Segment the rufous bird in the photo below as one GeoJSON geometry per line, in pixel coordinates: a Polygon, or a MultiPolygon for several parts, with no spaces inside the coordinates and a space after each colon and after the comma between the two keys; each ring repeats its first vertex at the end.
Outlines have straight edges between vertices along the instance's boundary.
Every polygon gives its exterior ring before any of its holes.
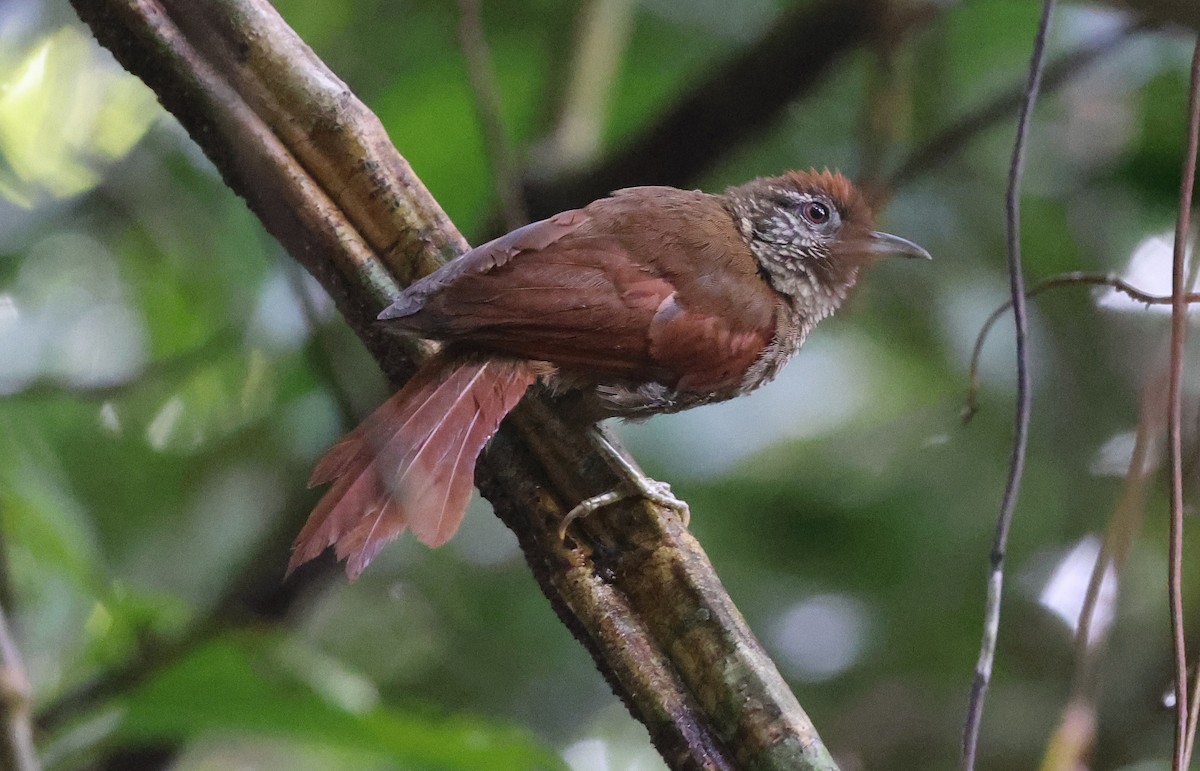
{"type": "MultiPolygon", "coordinates": [[[[315,468],[309,484],[332,483],[295,541],[289,571],[332,545],[354,579],[385,544],[407,529],[431,548],[445,543],[459,528],[472,490],[477,456],[528,388],[540,379],[556,392],[579,390],[586,418],[593,422],[610,417],[639,419],[730,399],[766,385],[798,350],[811,329],[841,306],[863,269],[880,256],[891,254],[930,258],[924,249],[905,239],[872,230],[870,208],[861,193],[839,173],[794,171],[730,188],[722,195],[663,187],[635,187],[520,228],[468,252],[405,289],[379,317],[391,331],[445,343],[402,388],[327,452],[315,468]]],[[[634,494],[677,505],[665,486],[643,478],[634,494]]],[[[582,502],[566,520],[626,496],[610,493],[582,502]]]]}

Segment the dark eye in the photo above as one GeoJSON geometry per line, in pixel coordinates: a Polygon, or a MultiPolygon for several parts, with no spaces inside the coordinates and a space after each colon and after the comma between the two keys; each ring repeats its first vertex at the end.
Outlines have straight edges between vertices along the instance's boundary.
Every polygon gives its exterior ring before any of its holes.
{"type": "Polygon", "coordinates": [[[830,212],[829,207],[822,203],[817,201],[810,201],[802,205],[801,212],[805,219],[815,225],[822,225],[829,221],[830,217],[830,212]]]}

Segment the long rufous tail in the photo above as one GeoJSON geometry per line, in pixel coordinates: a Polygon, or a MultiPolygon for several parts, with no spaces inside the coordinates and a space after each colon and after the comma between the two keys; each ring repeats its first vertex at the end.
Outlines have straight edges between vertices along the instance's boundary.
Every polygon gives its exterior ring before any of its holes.
{"type": "Polygon", "coordinates": [[[504,418],[536,378],[530,363],[511,359],[467,359],[438,356],[424,364],[414,377],[356,428],[331,447],[314,468],[309,484],[334,483],[320,500],[293,545],[288,572],[332,546],[345,563],[348,577],[356,578],[384,545],[409,528],[422,543],[435,548],[450,539],[460,526],[473,486],[476,458],[504,418]]]}

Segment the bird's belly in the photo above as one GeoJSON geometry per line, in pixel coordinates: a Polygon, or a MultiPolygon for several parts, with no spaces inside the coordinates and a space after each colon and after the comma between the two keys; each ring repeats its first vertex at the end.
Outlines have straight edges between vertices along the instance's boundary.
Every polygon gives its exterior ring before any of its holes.
{"type": "MultiPolygon", "coordinates": [[[[635,382],[617,380],[603,381],[595,385],[585,397],[589,412],[598,419],[606,417],[619,417],[634,421],[643,420],[657,414],[673,413],[699,406],[721,402],[751,392],[773,380],[787,362],[800,348],[811,326],[795,309],[783,308],[777,319],[776,334],[760,356],[741,374],[705,388],[688,388],[657,381],[635,382]]],[[[686,382],[687,378],[680,378],[678,382],[686,382]]]]}
{"type": "Polygon", "coordinates": [[[752,365],[740,377],[712,388],[701,390],[680,389],[660,382],[631,383],[602,383],[596,386],[589,398],[594,413],[606,417],[619,417],[633,421],[643,420],[654,415],[673,413],[704,405],[718,403],[753,391],[773,380],[791,357],[798,350],[801,339],[775,340],[752,365]]]}
{"type": "Polygon", "coordinates": [[[634,385],[610,383],[598,385],[590,395],[591,412],[603,417],[619,417],[633,421],[641,421],[654,415],[673,413],[699,406],[727,400],[745,392],[736,387],[702,392],[677,390],[662,383],[651,382],[634,385]]]}

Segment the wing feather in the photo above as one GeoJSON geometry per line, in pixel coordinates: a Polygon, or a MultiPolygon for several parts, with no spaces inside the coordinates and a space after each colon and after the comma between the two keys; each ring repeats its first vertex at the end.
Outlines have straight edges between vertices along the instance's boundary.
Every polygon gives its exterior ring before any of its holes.
{"type": "Polygon", "coordinates": [[[674,388],[712,389],[737,383],[774,335],[777,295],[756,273],[756,263],[718,198],[697,192],[642,187],[525,227],[472,251],[409,288],[383,316],[399,330],[490,353],[548,362],[588,379],[658,382],[674,388]]]}

